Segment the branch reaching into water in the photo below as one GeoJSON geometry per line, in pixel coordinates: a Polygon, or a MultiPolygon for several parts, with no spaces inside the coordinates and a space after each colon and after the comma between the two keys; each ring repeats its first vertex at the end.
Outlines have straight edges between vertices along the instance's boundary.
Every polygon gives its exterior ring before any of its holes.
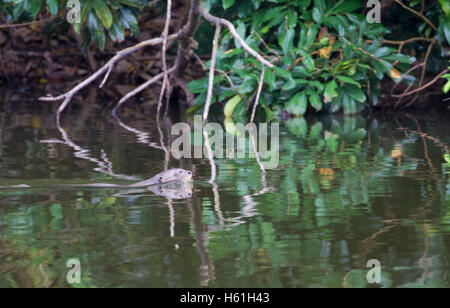
{"type": "MultiPolygon", "coordinates": [[[[162,63],[163,67],[164,77],[163,83],[159,99],[157,111],[157,120],[159,120],[160,112],[162,104],[164,98],[164,94],[166,94],[167,102],[168,105],[168,99],[170,95],[170,85],[168,77],[168,73],[166,56],[167,48],[167,40],[169,29],[171,17],[171,6],[172,8],[171,0],[167,0],[167,5],[166,20],[164,29],[163,33],[162,54],[162,63]]],[[[168,109],[166,104],[166,114],[168,109]]]]}
{"type": "Polygon", "coordinates": [[[210,63],[209,79],[208,86],[207,97],[204,110],[203,119],[203,126],[206,121],[208,117],[209,110],[212,98],[214,86],[214,79],[215,67],[217,55],[219,41],[221,28],[221,25],[218,24],[216,27],[215,36],[214,35],[213,46],[212,55],[210,63]]]}
{"type": "MultiPolygon", "coordinates": [[[[128,93],[123,97],[121,99],[117,104],[112,111],[113,115],[116,115],[118,108],[123,104],[129,99],[142,91],[151,85],[155,83],[164,77],[164,72],[157,75],[151,79],[139,86],[139,87],[128,93]]],[[[174,67],[169,70],[168,69],[168,74],[170,74],[175,71],[175,67],[174,67]]]]}
{"type": "Polygon", "coordinates": [[[255,101],[253,108],[253,109],[250,122],[252,123],[254,120],[255,115],[256,113],[256,109],[258,105],[264,82],[265,67],[266,66],[262,65],[262,69],[260,78],[259,83],[259,84],[255,101]]]}
{"type": "Polygon", "coordinates": [[[435,77],[433,80],[426,84],[410,92],[399,95],[393,95],[391,96],[397,98],[401,97],[405,97],[419,92],[431,86],[435,83],[445,74],[449,72],[450,72],[450,69],[446,69],[435,77]]]}
{"type": "MultiPolygon", "coordinates": [[[[118,52],[115,56],[108,61],[105,65],[96,72],[73,88],[73,89],[63,94],[56,97],[50,96],[43,97],[39,98],[39,100],[48,102],[64,100],[58,109],[57,114],[57,120],[59,120],[61,114],[70,102],[74,95],[79,91],[88,85],[96,79],[105,73],[106,73],[105,77],[100,86],[103,86],[110,72],[115,64],[126,56],[144,47],[158,45],[163,43],[163,38],[154,38],[142,42],[134,46],[130,47],[118,52]]],[[[173,40],[177,38],[177,34],[172,34],[166,39],[173,40]]]]}

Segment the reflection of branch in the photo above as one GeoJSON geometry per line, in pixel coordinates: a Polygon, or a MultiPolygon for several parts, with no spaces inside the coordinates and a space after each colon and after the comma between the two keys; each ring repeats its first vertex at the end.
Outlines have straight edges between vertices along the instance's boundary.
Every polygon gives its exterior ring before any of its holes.
{"type": "Polygon", "coordinates": [[[214,158],[212,150],[209,139],[208,133],[206,129],[203,129],[203,133],[205,140],[205,146],[207,150],[208,158],[211,168],[211,178],[209,182],[212,186],[212,190],[214,195],[214,209],[216,213],[219,220],[219,223],[222,227],[224,224],[224,217],[221,209],[220,202],[220,197],[217,183],[215,182],[217,170],[216,172],[216,165],[214,161],[214,158]]]}
{"type": "Polygon", "coordinates": [[[435,191],[432,196],[425,205],[421,207],[421,213],[423,222],[422,227],[424,234],[424,251],[422,256],[419,260],[419,267],[424,270],[418,282],[424,284],[427,278],[428,272],[431,276],[433,272],[429,273],[429,268],[432,264],[432,257],[427,258],[429,253],[430,245],[430,239],[433,233],[429,229],[431,228],[427,225],[428,219],[427,221],[426,213],[429,208],[439,195],[439,192],[435,191]],[[425,264],[424,260],[428,260],[427,264],[425,264]]]}
{"type": "Polygon", "coordinates": [[[90,156],[89,151],[82,148],[71,140],[67,132],[62,128],[58,119],[56,123],[58,129],[62,136],[63,140],[51,139],[53,140],[41,140],[41,143],[57,143],[64,144],[74,149],[74,156],[83,159],[88,160],[98,165],[98,168],[95,168],[94,170],[117,178],[129,180],[136,180],[136,178],[120,174],[115,174],[112,169],[112,164],[103,150],[101,150],[102,154],[103,161],[96,158],[90,156]]]}
{"type": "Polygon", "coordinates": [[[137,141],[140,143],[145,144],[156,149],[158,149],[162,150],[163,148],[159,145],[156,143],[152,142],[149,140],[151,136],[150,133],[144,132],[124,124],[116,114],[114,114],[113,117],[119,126],[120,126],[126,130],[133,133],[137,135],[137,141]]]}
{"type": "Polygon", "coordinates": [[[208,234],[207,229],[203,221],[201,205],[194,205],[188,199],[188,208],[190,212],[191,217],[190,221],[192,226],[194,236],[196,243],[196,247],[198,252],[200,256],[200,273],[201,277],[200,284],[202,286],[207,286],[210,282],[215,280],[215,266],[210,252],[208,248],[208,234]]]}
{"type": "Polygon", "coordinates": [[[412,116],[408,114],[405,114],[406,116],[415,122],[417,128],[422,140],[424,148],[424,155],[430,168],[432,172],[432,174],[436,174],[436,170],[434,167],[428,152],[428,147],[427,143],[425,139],[422,135],[422,129],[418,121],[412,116]]]}

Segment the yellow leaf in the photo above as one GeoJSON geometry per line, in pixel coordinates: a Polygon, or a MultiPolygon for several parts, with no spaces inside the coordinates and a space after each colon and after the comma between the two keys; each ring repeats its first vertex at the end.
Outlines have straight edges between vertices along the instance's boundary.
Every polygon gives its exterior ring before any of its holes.
{"type": "Polygon", "coordinates": [[[319,50],[319,54],[321,58],[323,58],[327,59],[329,56],[332,50],[332,46],[328,46],[327,48],[323,48],[319,50]]]}
{"type": "Polygon", "coordinates": [[[389,73],[390,73],[390,76],[395,79],[397,79],[401,78],[401,73],[397,70],[394,68],[392,68],[389,73]]]}
{"type": "Polygon", "coordinates": [[[396,145],[392,151],[391,152],[391,158],[395,159],[397,158],[401,158],[403,155],[402,149],[401,145],[396,145]]]}

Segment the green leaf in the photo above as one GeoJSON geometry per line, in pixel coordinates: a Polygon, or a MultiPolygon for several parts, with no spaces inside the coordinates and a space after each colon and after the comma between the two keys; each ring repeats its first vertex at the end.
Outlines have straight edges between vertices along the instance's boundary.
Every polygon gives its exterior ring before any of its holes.
{"type": "Polygon", "coordinates": [[[320,122],[316,122],[311,128],[309,137],[312,139],[316,139],[319,138],[320,135],[323,130],[323,124],[320,122]]]}
{"type": "Polygon", "coordinates": [[[53,16],[57,15],[58,11],[58,4],[57,0],[46,0],[46,3],[48,7],[50,12],[53,16]]]}
{"type": "Polygon", "coordinates": [[[328,83],[327,84],[325,88],[325,92],[324,96],[325,102],[332,102],[334,98],[338,96],[338,94],[336,91],[336,90],[338,86],[336,81],[334,80],[333,80],[328,83]]]}
{"type": "Polygon", "coordinates": [[[443,91],[446,95],[450,90],[450,80],[444,85],[443,90],[443,91]]]}
{"type": "Polygon", "coordinates": [[[129,8],[122,7],[120,10],[121,15],[120,20],[120,25],[121,25],[126,29],[130,29],[135,36],[138,36],[140,32],[138,23],[136,17],[133,13],[129,8]]]}
{"type": "Polygon", "coordinates": [[[312,90],[308,90],[309,101],[312,107],[316,109],[316,111],[320,111],[322,108],[322,102],[317,92],[316,92],[312,90]]]}
{"type": "Polygon", "coordinates": [[[347,115],[352,115],[356,114],[357,110],[356,109],[356,104],[353,98],[349,95],[344,95],[343,98],[343,106],[344,114],[347,115]]]}
{"type": "Polygon", "coordinates": [[[294,36],[295,36],[295,30],[291,28],[286,32],[286,34],[282,42],[282,49],[284,54],[286,54],[292,49],[294,36]]]}
{"type": "Polygon", "coordinates": [[[359,88],[361,88],[361,85],[356,81],[349,77],[345,76],[336,76],[336,78],[345,83],[356,85],[359,88]]]}
{"type": "Polygon", "coordinates": [[[446,153],[448,154],[444,154],[444,158],[446,162],[446,163],[450,164],[450,154],[446,153]]]}
{"type": "Polygon", "coordinates": [[[325,143],[328,149],[332,152],[336,152],[339,144],[338,140],[339,136],[336,134],[331,133],[327,131],[326,131],[324,135],[325,135],[325,143]]]}
{"type": "Polygon", "coordinates": [[[270,91],[273,91],[276,87],[276,81],[275,74],[270,69],[266,69],[265,71],[264,80],[269,86],[270,91]]]}
{"type": "Polygon", "coordinates": [[[335,13],[349,13],[361,8],[361,1],[359,0],[342,0],[336,4],[333,8],[332,11],[335,13]]]}
{"type": "Polygon", "coordinates": [[[141,7],[141,1],[137,0],[120,0],[120,3],[122,3],[132,7],[139,8],[141,7]]]}
{"type": "Polygon", "coordinates": [[[316,7],[314,7],[312,14],[313,19],[316,23],[320,25],[322,21],[322,16],[318,8],[316,7]]]}
{"type": "Polygon", "coordinates": [[[234,5],[235,1],[236,0],[222,0],[222,4],[224,9],[226,10],[232,6],[234,5]]]}
{"type": "Polygon", "coordinates": [[[187,87],[189,91],[195,94],[196,94],[204,92],[208,85],[208,77],[197,80],[194,80],[188,83],[187,87]]]}
{"type": "Polygon", "coordinates": [[[364,92],[359,88],[353,85],[347,85],[349,84],[345,85],[345,92],[348,94],[357,101],[362,103],[366,101],[366,96],[364,92]]]}
{"type": "Polygon", "coordinates": [[[100,50],[103,50],[105,46],[105,38],[104,29],[102,25],[101,26],[101,22],[92,11],[89,13],[88,20],[88,27],[95,43],[96,43],[100,50]]]}
{"type": "Polygon", "coordinates": [[[252,2],[254,6],[254,7],[256,10],[259,9],[259,8],[261,4],[262,0],[252,0],[252,2]]]}
{"type": "Polygon", "coordinates": [[[314,70],[315,66],[315,63],[312,57],[307,53],[303,50],[302,49],[299,51],[303,58],[303,62],[308,70],[309,71],[310,71],[314,70]]]}
{"type": "Polygon", "coordinates": [[[366,130],[362,128],[360,128],[351,134],[349,138],[350,140],[350,142],[356,142],[362,140],[367,134],[366,130]]]}
{"type": "Polygon", "coordinates": [[[287,110],[289,112],[297,116],[306,114],[305,113],[307,108],[307,98],[305,92],[300,92],[293,96],[288,103],[287,110]]]}
{"type": "Polygon", "coordinates": [[[236,95],[227,102],[224,108],[224,114],[227,118],[232,116],[234,111],[236,107],[242,100],[241,96],[240,95],[236,95]]]}
{"type": "Polygon", "coordinates": [[[287,126],[290,132],[297,137],[306,137],[308,128],[306,120],[303,118],[296,118],[292,119],[289,119],[286,123],[287,126]]]}
{"type": "Polygon", "coordinates": [[[111,13],[110,9],[105,1],[101,0],[92,0],[92,5],[95,11],[97,16],[99,17],[102,22],[103,26],[107,29],[110,29],[112,25],[113,21],[112,13],[111,13]]]}
{"type": "Polygon", "coordinates": [[[41,0],[29,0],[25,2],[25,10],[28,11],[33,18],[36,17],[40,10],[41,2],[41,0]]]}
{"type": "Polygon", "coordinates": [[[285,79],[291,79],[292,77],[291,73],[290,72],[278,67],[276,67],[273,69],[275,73],[279,75],[281,77],[285,79]]]}
{"type": "Polygon", "coordinates": [[[115,23],[114,22],[109,32],[110,34],[111,40],[115,42],[122,42],[124,39],[124,31],[123,27],[120,26],[115,23]]]}
{"type": "Polygon", "coordinates": [[[298,19],[297,11],[295,9],[291,8],[288,11],[288,26],[289,28],[293,28],[297,25],[298,19]]]}
{"type": "Polygon", "coordinates": [[[450,2],[447,0],[439,0],[440,3],[442,8],[444,11],[446,15],[446,16],[450,16],[450,2]]]}
{"type": "MultiPolygon", "coordinates": [[[[240,20],[237,23],[237,25],[236,30],[240,37],[244,39],[245,41],[246,35],[246,27],[244,22],[240,20]]],[[[239,49],[243,48],[242,47],[240,43],[235,39],[234,42],[235,42],[235,46],[239,49]]]]}

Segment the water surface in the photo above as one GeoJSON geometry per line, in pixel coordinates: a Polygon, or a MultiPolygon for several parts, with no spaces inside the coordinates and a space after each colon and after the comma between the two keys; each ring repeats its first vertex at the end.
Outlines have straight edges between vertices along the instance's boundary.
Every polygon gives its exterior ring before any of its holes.
{"type": "Polygon", "coordinates": [[[54,115],[55,106],[33,102],[13,102],[0,113],[0,186],[27,184],[33,188],[0,189],[0,287],[366,287],[367,261],[377,259],[382,263],[383,287],[418,286],[449,287],[450,227],[450,165],[445,163],[444,154],[448,151],[450,124],[448,115],[423,116],[411,114],[386,115],[373,117],[329,117],[290,120],[281,124],[280,164],[277,169],[263,172],[255,159],[215,159],[217,175],[211,181],[212,169],[209,159],[172,159],[164,151],[170,143],[169,129],[178,119],[163,121],[159,127],[153,122],[154,112],[145,108],[131,106],[123,110],[120,124],[112,118],[108,110],[92,104],[81,105],[64,114],[60,129],[56,125],[54,115]],[[59,189],[56,185],[101,182],[126,183],[150,177],[168,167],[184,168],[193,171],[195,179],[191,197],[169,198],[146,191],[127,193],[112,189],[59,189]],[[81,261],[81,284],[68,284],[66,261],[74,258],[81,261]],[[337,136],[334,141],[324,137],[337,136]]]}

